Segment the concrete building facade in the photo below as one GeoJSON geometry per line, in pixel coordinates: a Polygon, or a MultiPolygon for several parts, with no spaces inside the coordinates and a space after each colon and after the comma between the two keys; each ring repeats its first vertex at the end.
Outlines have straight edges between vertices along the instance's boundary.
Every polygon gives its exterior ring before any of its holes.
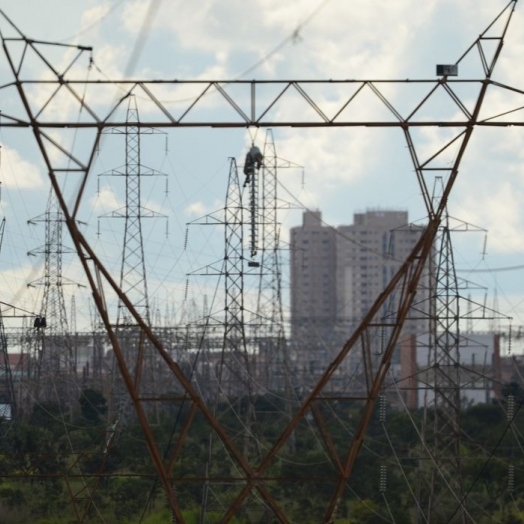
{"type": "MultiPolygon", "coordinates": [[[[297,349],[295,353],[299,363],[313,374],[321,373],[325,367],[365,316],[376,299],[411,252],[422,232],[422,227],[408,226],[408,213],[404,211],[385,211],[381,210],[355,214],[353,224],[332,228],[323,223],[320,211],[304,211],[302,226],[291,228],[291,261],[290,266],[291,288],[291,340],[297,349]]],[[[427,332],[428,320],[423,314],[406,322],[404,334],[427,332]]],[[[394,321],[398,297],[393,297],[383,311],[383,317],[394,321]]],[[[428,286],[423,284],[417,301],[426,312],[429,308],[428,286]]],[[[349,367],[353,368],[357,364],[349,362],[349,367]]]]}
{"type": "Polygon", "coordinates": [[[308,212],[303,213],[303,226],[291,229],[291,318],[292,338],[308,338],[321,341],[329,339],[333,332],[337,316],[336,269],[336,229],[323,225],[320,211],[308,212]]]}
{"type": "MultiPolygon", "coordinates": [[[[423,228],[408,226],[408,213],[403,211],[369,211],[354,215],[354,223],[350,225],[342,225],[337,228],[336,256],[337,308],[337,319],[339,325],[347,326],[349,330],[353,330],[367,313],[377,297],[386,287],[413,249],[421,234],[423,228]]],[[[407,321],[404,332],[420,332],[427,329],[424,319],[407,321]]],[[[390,301],[383,313],[384,317],[391,316],[396,309],[396,301],[390,301]]]]}

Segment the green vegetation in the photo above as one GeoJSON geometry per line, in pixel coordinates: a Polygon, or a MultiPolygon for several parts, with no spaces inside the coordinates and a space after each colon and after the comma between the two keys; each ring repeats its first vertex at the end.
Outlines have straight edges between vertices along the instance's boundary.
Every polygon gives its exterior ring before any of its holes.
{"type": "MultiPolygon", "coordinates": [[[[139,425],[132,418],[114,428],[106,423],[107,401],[100,392],[87,388],[80,396],[76,412],[67,421],[57,404],[37,404],[23,422],[0,420],[0,522],[18,523],[55,524],[78,522],[85,513],[84,522],[106,522],[159,524],[171,522],[171,516],[139,425]]],[[[393,521],[397,524],[415,523],[418,502],[423,513],[427,514],[429,495],[434,481],[440,498],[433,509],[432,522],[447,522],[458,510],[458,502],[444,486],[455,483],[457,467],[461,468],[469,515],[478,524],[524,522],[524,456],[519,438],[524,434],[524,410],[519,409],[524,396],[518,386],[512,384],[503,389],[503,395],[514,395],[516,416],[509,428],[504,399],[495,404],[470,406],[461,413],[461,465],[454,460],[450,450],[446,459],[434,463],[426,452],[433,449],[437,436],[428,431],[422,444],[419,435],[423,413],[388,410],[385,423],[373,417],[343,500],[337,510],[337,524],[372,524],[393,521]],[[509,464],[515,468],[514,486],[508,489],[509,464]],[[380,478],[385,472],[386,489],[380,489],[380,478]]],[[[306,524],[320,522],[337,480],[336,454],[342,462],[347,453],[359,416],[360,405],[333,401],[319,406],[316,414],[308,413],[267,471],[266,489],[292,521],[306,524]],[[316,417],[320,414],[331,439],[328,447],[316,417]]],[[[173,472],[176,493],[187,524],[201,524],[202,505],[206,506],[205,523],[220,522],[225,510],[241,492],[240,470],[202,416],[197,412],[186,436],[173,472]]],[[[218,406],[217,416],[239,449],[256,465],[276,441],[288,419],[281,399],[269,396],[257,398],[250,418],[250,404],[246,398],[218,406]],[[241,420],[251,420],[248,432],[241,420]]],[[[167,464],[175,451],[176,441],[190,414],[190,404],[182,403],[155,412],[153,430],[167,464]]],[[[277,522],[258,494],[251,494],[231,522],[239,524],[277,522]]],[[[433,428],[434,412],[427,412],[426,427],[433,428]]]]}

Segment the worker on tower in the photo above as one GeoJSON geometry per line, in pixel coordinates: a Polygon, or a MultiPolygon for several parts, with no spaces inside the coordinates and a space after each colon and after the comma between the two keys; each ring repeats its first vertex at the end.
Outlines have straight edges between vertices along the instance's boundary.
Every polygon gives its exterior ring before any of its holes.
{"type": "Polygon", "coordinates": [[[263,156],[259,148],[253,145],[248,152],[246,156],[243,173],[247,176],[244,183],[244,187],[248,185],[250,181],[252,175],[255,168],[260,170],[263,160],[263,156]]]}

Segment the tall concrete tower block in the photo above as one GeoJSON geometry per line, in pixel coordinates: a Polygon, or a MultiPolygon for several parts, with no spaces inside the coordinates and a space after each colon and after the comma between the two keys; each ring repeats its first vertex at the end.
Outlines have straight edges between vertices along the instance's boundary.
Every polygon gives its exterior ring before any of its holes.
{"type": "Polygon", "coordinates": [[[336,231],[331,227],[323,226],[320,211],[306,211],[303,215],[303,225],[291,229],[291,313],[292,335],[294,340],[305,338],[309,345],[329,339],[333,331],[337,316],[336,307],[336,231]]]}

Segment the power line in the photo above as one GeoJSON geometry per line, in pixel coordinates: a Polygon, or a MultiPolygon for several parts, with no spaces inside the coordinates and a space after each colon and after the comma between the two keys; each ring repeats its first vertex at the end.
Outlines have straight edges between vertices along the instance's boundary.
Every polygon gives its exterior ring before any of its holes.
{"type": "Polygon", "coordinates": [[[472,273],[488,273],[501,272],[519,270],[524,270],[524,265],[516,265],[514,266],[510,266],[494,268],[482,269],[467,269],[463,268],[461,269],[456,269],[457,272],[472,273]]]}
{"type": "Polygon", "coordinates": [[[100,24],[112,14],[125,0],[116,0],[116,1],[106,12],[106,13],[101,16],[95,21],[83,29],[70,36],[58,41],[60,43],[66,43],[76,38],[77,37],[86,33],[95,27],[100,24]]]}

